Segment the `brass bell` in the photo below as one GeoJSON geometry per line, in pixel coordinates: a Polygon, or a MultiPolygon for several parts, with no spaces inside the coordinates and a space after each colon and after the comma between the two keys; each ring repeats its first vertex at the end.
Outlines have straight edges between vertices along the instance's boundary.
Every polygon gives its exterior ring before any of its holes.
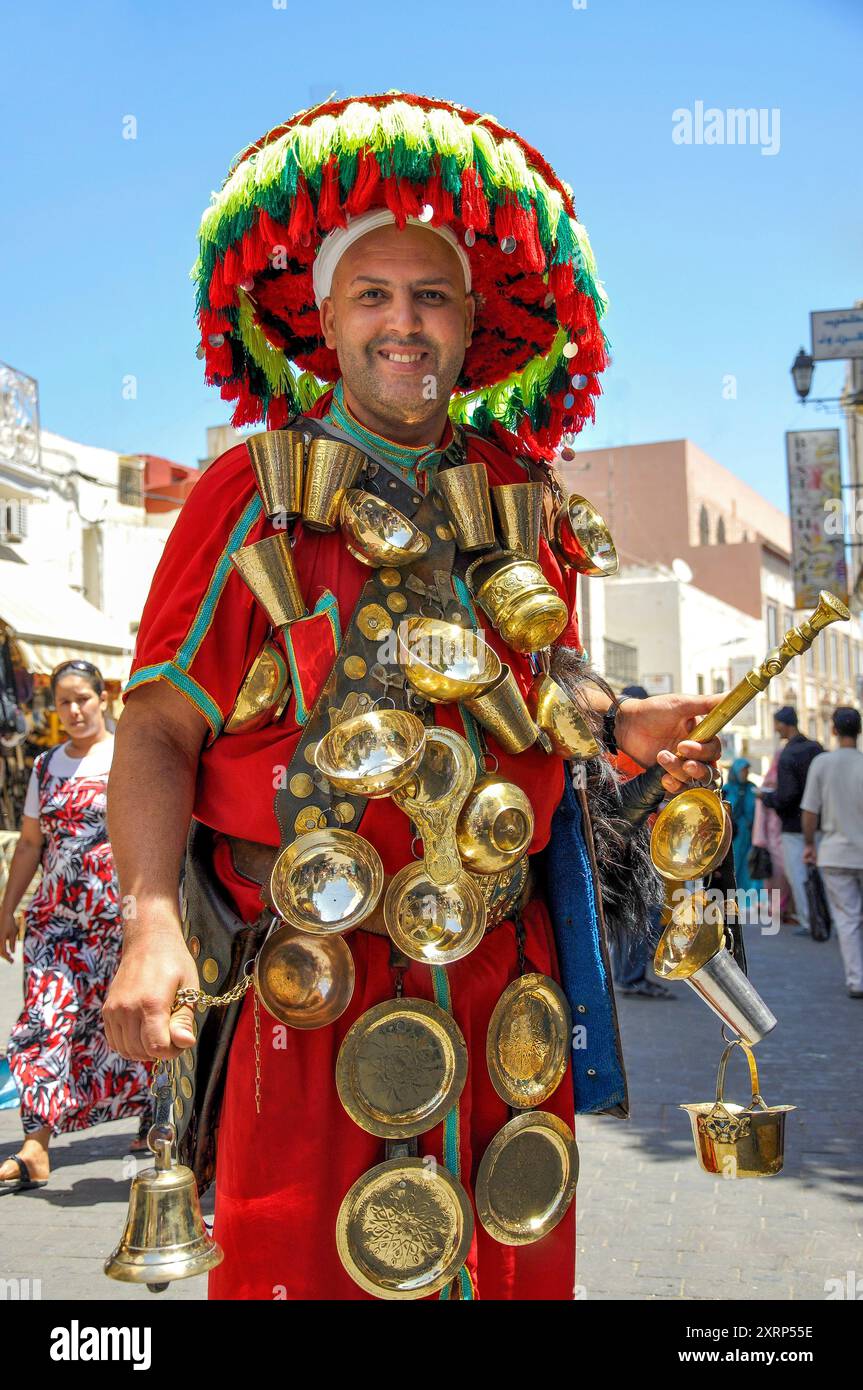
{"type": "Polygon", "coordinates": [[[202,1219],[196,1183],[190,1168],[172,1163],[171,1147],[175,1137],[173,1124],[151,1126],[147,1142],[156,1159],[155,1166],[136,1175],[132,1182],[127,1219],[119,1244],[105,1263],[104,1272],[108,1277],[123,1282],[147,1285],[151,1292],[163,1292],[172,1281],[201,1274],[221,1263],[224,1251],[207,1233],[202,1219]]]}

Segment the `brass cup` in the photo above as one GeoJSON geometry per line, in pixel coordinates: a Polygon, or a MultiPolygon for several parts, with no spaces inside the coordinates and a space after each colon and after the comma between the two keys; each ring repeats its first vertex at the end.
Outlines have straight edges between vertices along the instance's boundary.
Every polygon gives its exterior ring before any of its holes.
{"type": "Polygon", "coordinates": [[[342,499],[340,513],[342,529],[347,550],[363,564],[373,568],[402,566],[418,559],[426,553],[430,545],[430,537],[415,527],[413,522],[390,504],[371,493],[352,488],[346,491],[342,499]]]}
{"type": "Polygon", "coordinates": [[[714,790],[704,787],[692,787],[679,792],[658,815],[651,832],[650,851],[655,868],[664,879],[680,881],[702,877],[713,870],[723,859],[728,849],[732,833],[730,816],[725,805],[714,790]]]}
{"type": "Polygon", "coordinates": [[[506,752],[516,754],[523,752],[535,743],[540,731],[531,716],[518,684],[509,666],[504,664],[501,674],[495,682],[479,695],[464,701],[465,706],[483,727],[491,733],[506,752]]]}
{"type": "Polygon", "coordinates": [[[538,674],[527,698],[528,709],[539,728],[546,734],[550,741],[554,752],[567,759],[582,759],[594,756],[599,752],[599,746],[585,719],[572,698],[550,675],[538,674]]]}
{"type": "Polygon", "coordinates": [[[380,857],[369,841],[352,831],[325,828],[304,833],[278,854],[271,874],[270,895],[277,912],[289,924],[307,933],[323,935],[343,933],[358,925],[374,910],[383,888],[384,874],[380,857]]]}
{"type": "Polygon", "coordinates": [[[538,557],[543,507],[543,484],[538,482],[499,485],[490,490],[496,511],[504,547],[522,557],[536,561],[538,557]]]}
{"type": "Polygon", "coordinates": [[[490,548],[496,543],[490,492],[485,464],[474,462],[446,469],[437,474],[436,489],[442,500],[460,550],[468,552],[490,548]]]}
{"type": "Polygon", "coordinates": [[[301,512],[304,481],[305,451],[308,435],[300,430],[284,429],[257,433],[249,437],[246,444],[257,485],[268,517],[283,514],[288,518],[298,516],[301,512]]]}
{"type": "Polygon", "coordinates": [[[502,668],[499,658],[492,648],[486,644],[482,633],[437,619],[418,617],[403,620],[398,627],[399,657],[404,669],[406,680],[415,691],[433,703],[455,702],[475,697],[499,678],[502,668]]]}
{"type": "Polygon", "coordinates": [[[467,569],[466,578],[470,590],[507,645],[521,653],[537,651],[553,643],[565,628],[569,617],[566,605],[546,579],[537,562],[499,551],[496,555],[475,560],[467,569]]]}
{"type": "Polygon", "coordinates": [[[370,798],[387,796],[410,779],[422,760],[425,748],[426,732],[422,721],[413,714],[397,710],[381,710],[361,714],[336,725],[318,744],[315,754],[315,766],[338,791],[370,798]]]}
{"type": "Polygon", "coordinates": [[[272,932],[259,952],[255,962],[254,977],[255,989],[264,1008],[278,1021],[294,1028],[309,1029],[327,1026],[340,1016],[349,1005],[354,989],[355,971],[353,957],[347,942],[339,936],[319,937],[282,925],[272,932]]]}
{"type": "Polygon", "coordinates": [[[255,597],[265,610],[273,626],[280,628],[306,615],[307,611],[298,580],[289,539],[285,532],[278,533],[232,552],[230,556],[231,562],[255,597]]]}
{"type": "Polygon", "coordinates": [[[365,455],[356,447],[336,440],[318,437],[311,441],[306,471],[302,510],[303,523],[312,530],[331,531],[336,529],[345,492],[353,487],[365,463],[365,455]]]}
{"type": "Polygon", "coordinates": [[[410,959],[431,965],[449,965],[469,954],[482,940],[486,923],[485,901],[473,877],[463,869],[451,884],[439,885],[432,881],[422,861],[407,865],[392,878],[384,898],[383,909],[386,928],[397,948],[410,959]]]}
{"type": "Polygon", "coordinates": [[[477,781],[462,810],[457,824],[456,835],[459,854],[467,869],[478,874],[495,874],[513,866],[528,850],[534,834],[535,816],[529,799],[519,787],[496,774],[488,774],[477,781]]]}
{"type": "Polygon", "coordinates": [[[289,678],[285,659],[272,642],[266,641],[257,655],[245,679],[225,724],[225,733],[248,732],[263,727],[275,717],[281,704],[285,703],[289,690],[289,678]]]}
{"type": "Polygon", "coordinates": [[[616,574],[619,567],[619,559],[608,527],[600,513],[584,497],[573,493],[555,515],[553,548],[559,559],[568,566],[587,576],[606,577],[616,574]]]}

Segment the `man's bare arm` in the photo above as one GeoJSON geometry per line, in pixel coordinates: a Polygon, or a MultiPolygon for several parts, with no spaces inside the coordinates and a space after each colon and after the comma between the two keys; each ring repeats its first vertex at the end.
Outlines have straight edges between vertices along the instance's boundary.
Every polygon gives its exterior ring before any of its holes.
{"type": "Polygon", "coordinates": [[[110,989],[103,1012],[109,1046],[129,1058],[172,1057],[193,1043],[190,1009],[169,1013],[178,987],[197,987],[197,970],[182,938],[178,899],[179,870],[192,813],[199,755],[208,727],[202,715],[166,682],[158,681],[132,692],[117,728],[115,748],[108,788],[108,828],[125,909],[124,940],[121,964],[110,989]]]}

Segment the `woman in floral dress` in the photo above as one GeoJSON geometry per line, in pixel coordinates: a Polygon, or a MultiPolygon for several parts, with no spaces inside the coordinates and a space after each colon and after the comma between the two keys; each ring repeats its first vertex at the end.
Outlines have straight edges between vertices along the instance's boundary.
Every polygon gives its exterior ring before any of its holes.
{"type": "Polygon", "coordinates": [[[27,912],[24,945],[24,1007],[10,1034],[6,1058],[20,1095],[24,1140],[19,1152],[0,1163],[0,1185],[7,1190],[39,1185],[49,1178],[49,1142],[53,1134],[82,1130],[104,1121],[139,1115],[145,1123],[149,1112],[148,1072],[144,1064],[126,1060],[109,1049],[102,1024],[101,1006],[120,959],[123,915],[106,823],[106,793],[114,740],[104,721],[107,697],[99,670],[87,661],[71,661],[59,666],[52,675],[53,702],[69,741],[40,753],[34,764],[18,841],[0,914],[0,958],[13,962],[17,931],[14,912],[40,862],[42,879],[27,912]]]}

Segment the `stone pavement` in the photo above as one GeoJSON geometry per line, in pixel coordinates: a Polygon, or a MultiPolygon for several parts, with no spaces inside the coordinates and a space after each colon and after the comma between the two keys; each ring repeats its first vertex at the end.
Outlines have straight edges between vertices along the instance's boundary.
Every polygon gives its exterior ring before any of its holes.
{"type": "MultiPolygon", "coordinates": [[[[687,985],[677,985],[673,1004],[626,998],[620,1003],[634,1118],[580,1117],[577,1127],[580,1151],[578,1280],[588,1299],[824,1299],[826,1280],[846,1282],[849,1269],[863,1286],[863,1160],[863,1087],[860,1064],[863,1038],[863,1002],[846,998],[835,939],[822,946],[785,931],[774,937],[749,929],[748,948],[752,980],[781,1022],[756,1052],[767,1104],[794,1103],[800,1108],[788,1117],[785,1171],[771,1180],[714,1180],[700,1170],[695,1159],[688,1119],[677,1103],[711,1098],[722,1045],[718,1021],[687,985]]],[[[43,1299],[150,1299],[149,1292],[106,1280],[100,1266],[122,1231],[133,1163],[124,1150],[137,1125],[127,1120],[56,1140],[52,1147],[55,1169],[49,1186],[34,1193],[0,1197],[0,1279],[39,1279],[43,1299]]],[[[6,1037],[20,999],[20,967],[0,966],[0,1040],[6,1037]]],[[[20,1136],[17,1111],[0,1111],[0,1153],[11,1153],[20,1136]]],[[[172,1284],[162,1300],[205,1298],[205,1277],[172,1284]]],[[[730,1097],[741,1100],[747,1078],[740,1058],[729,1069],[730,1097]]]]}

